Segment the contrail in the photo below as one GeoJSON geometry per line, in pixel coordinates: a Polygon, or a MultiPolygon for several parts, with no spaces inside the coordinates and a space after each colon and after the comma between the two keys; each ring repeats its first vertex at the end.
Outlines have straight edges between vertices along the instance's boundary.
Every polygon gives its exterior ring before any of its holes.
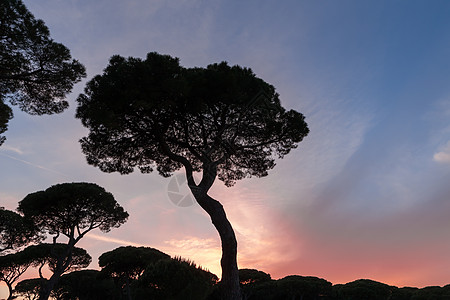
{"type": "Polygon", "coordinates": [[[121,245],[127,245],[131,246],[140,247],[144,246],[147,247],[151,247],[149,246],[144,244],[138,243],[136,243],[120,239],[112,238],[99,235],[91,233],[89,233],[86,237],[97,240],[102,241],[113,243],[121,245]]]}
{"type": "Polygon", "coordinates": [[[47,168],[43,166],[24,160],[17,158],[13,156],[8,155],[0,152],[0,155],[23,163],[34,167],[37,168],[54,173],[67,177],[71,177],[68,175],[52,169],[47,168]]]}

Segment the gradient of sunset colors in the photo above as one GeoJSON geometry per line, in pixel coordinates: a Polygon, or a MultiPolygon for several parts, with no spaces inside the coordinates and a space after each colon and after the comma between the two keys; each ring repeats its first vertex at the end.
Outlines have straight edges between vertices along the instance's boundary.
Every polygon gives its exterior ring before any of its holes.
{"type": "MultiPolygon", "coordinates": [[[[399,286],[446,285],[450,282],[450,2],[445,0],[421,1],[353,1],[177,0],[96,0],[24,0],[25,4],[36,17],[44,20],[55,40],[66,45],[87,68],[88,78],[101,73],[111,55],[143,57],[151,50],[179,57],[183,66],[189,67],[224,61],[252,68],[257,75],[276,87],[284,106],[304,113],[311,131],[310,135],[265,178],[245,179],[229,189],[217,180],[211,194],[223,203],[237,234],[239,246],[239,267],[260,269],[277,278],[292,274],[317,276],[337,284],[365,278],[399,286]]],[[[25,195],[62,182],[93,182],[107,188],[130,214],[129,222],[105,235],[96,230],[79,243],[94,257],[90,268],[97,268],[98,255],[122,245],[151,246],[169,254],[190,258],[220,276],[220,241],[207,215],[196,205],[185,208],[175,206],[168,197],[167,188],[169,181],[156,174],[105,174],[86,163],[77,141],[88,133],[74,117],[77,96],[84,88],[85,81],[76,86],[69,97],[71,109],[59,115],[38,117],[27,115],[17,110],[6,134],[7,140],[0,150],[0,205],[13,210],[25,195]]]]}

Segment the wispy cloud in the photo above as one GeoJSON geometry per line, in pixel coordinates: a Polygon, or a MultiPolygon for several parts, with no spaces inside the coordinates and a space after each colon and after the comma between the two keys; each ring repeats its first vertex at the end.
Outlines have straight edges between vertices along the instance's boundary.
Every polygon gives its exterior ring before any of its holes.
{"type": "Polygon", "coordinates": [[[5,145],[0,148],[0,149],[4,151],[14,152],[15,153],[21,155],[25,153],[19,148],[7,145],[5,145]]]}
{"type": "Polygon", "coordinates": [[[439,152],[435,154],[434,153],[433,159],[438,162],[443,163],[450,163],[450,152],[446,152],[442,151],[443,152],[439,152]]]}
{"type": "Polygon", "coordinates": [[[440,151],[434,154],[433,159],[435,161],[441,163],[450,163],[450,141],[449,141],[444,148],[440,151]]]}
{"type": "Polygon", "coordinates": [[[217,241],[211,238],[203,239],[202,239],[195,237],[188,237],[190,238],[176,240],[178,239],[172,239],[164,242],[167,244],[171,246],[177,248],[181,248],[185,250],[189,250],[208,249],[213,248],[217,246],[217,241]]]}
{"type": "Polygon", "coordinates": [[[191,237],[187,237],[182,239],[172,239],[165,241],[165,246],[159,247],[160,249],[169,254],[185,257],[191,259],[201,266],[206,268],[219,277],[221,276],[221,269],[220,265],[221,251],[219,239],[191,237]]]}

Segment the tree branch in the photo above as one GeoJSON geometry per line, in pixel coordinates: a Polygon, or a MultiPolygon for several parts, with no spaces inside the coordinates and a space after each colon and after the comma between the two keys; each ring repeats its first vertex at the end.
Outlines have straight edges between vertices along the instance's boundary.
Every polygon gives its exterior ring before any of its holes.
{"type": "Polygon", "coordinates": [[[61,232],[57,231],[57,235],[53,237],[53,244],[56,244],[57,238],[59,237],[60,233],[61,232]]]}
{"type": "Polygon", "coordinates": [[[194,188],[197,187],[197,186],[193,178],[193,168],[189,160],[182,156],[176,154],[172,152],[166,142],[161,135],[158,135],[159,143],[160,147],[164,154],[165,154],[172,160],[180,163],[184,166],[186,174],[187,181],[189,186],[194,188]]]}
{"type": "Polygon", "coordinates": [[[43,262],[38,269],[39,275],[41,279],[45,279],[45,278],[42,273],[42,270],[45,264],[45,262],[43,262]]]}
{"type": "Polygon", "coordinates": [[[273,139],[269,140],[259,143],[250,145],[246,145],[238,147],[238,148],[243,149],[252,149],[264,146],[278,142],[282,140],[283,140],[284,136],[282,135],[276,139],[273,139]]]}

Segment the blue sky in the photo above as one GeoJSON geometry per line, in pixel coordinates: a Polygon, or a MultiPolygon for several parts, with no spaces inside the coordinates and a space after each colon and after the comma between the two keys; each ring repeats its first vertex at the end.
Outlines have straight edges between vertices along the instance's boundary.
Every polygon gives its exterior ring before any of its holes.
{"type": "MultiPolygon", "coordinates": [[[[223,203],[238,234],[240,266],[268,271],[275,278],[293,274],[319,276],[335,283],[368,278],[402,286],[444,285],[450,282],[450,217],[450,121],[450,1],[237,1],[213,0],[145,1],[25,0],[27,7],[50,28],[52,37],[70,48],[73,56],[86,65],[89,79],[102,71],[111,55],[144,57],[147,52],[155,51],[179,57],[183,66],[202,66],[222,60],[252,68],[257,75],[276,87],[284,106],[304,113],[311,132],[298,148],[279,162],[266,178],[243,180],[230,189],[217,181],[212,192],[223,203]]],[[[168,180],[155,174],[123,176],[103,173],[86,164],[77,141],[88,133],[74,117],[75,99],[83,89],[85,81],[76,86],[68,98],[72,107],[61,115],[34,117],[17,111],[6,132],[7,140],[0,150],[0,195],[3,206],[13,209],[25,195],[61,182],[85,181],[98,183],[113,193],[130,214],[128,223],[105,235],[96,232],[81,243],[94,258],[93,269],[99,254],[124,244],[153,246],[172,255],[186,256],[219,274],[220,242],[207,216],[197,205],[186,208],[175,207],[167,196],[168,180]]]]}

